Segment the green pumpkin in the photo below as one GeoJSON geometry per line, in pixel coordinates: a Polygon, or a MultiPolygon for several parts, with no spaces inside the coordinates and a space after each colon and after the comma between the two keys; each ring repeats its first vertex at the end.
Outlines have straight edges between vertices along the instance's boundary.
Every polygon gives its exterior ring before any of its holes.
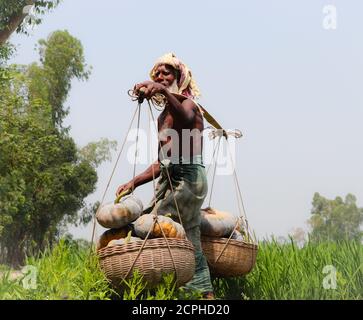
{"type": "Polygon", "coordinates": [[[216,237],[229,237],[233,231],[238,221],[238,218],[232,214],[228,212],[221,211],[209,207],[201,210],[201,234],[205,236],[216,237]]]}
{"type": "Polygon", "coordinates": [[[111,228],[115,229],[124,227],[137,219],[141,215],[143,208],[142,202],[136,197],[132,195],[121,198],[119,203],[114,203],[114,202],[103,205],[97,213],[96,216],[98,223],[105,228],[111,228]]]}
{"type": "Polygon", "coordinates": [[[136,237],[125,237],[127,238],[115,239],[110,241],[107,246],[108,247],[119,245],[122,245],[135,242],[138,241],[144,241],[140,238],[136,237]]]}

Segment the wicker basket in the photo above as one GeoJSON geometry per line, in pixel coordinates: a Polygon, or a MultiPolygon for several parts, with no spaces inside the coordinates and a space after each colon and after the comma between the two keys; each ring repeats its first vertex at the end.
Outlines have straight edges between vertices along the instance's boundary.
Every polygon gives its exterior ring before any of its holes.
{"type": "MultiPolygon", "coordinates": [[[[195,270],[195,263],[194,248],[191,242],[187,240],[169,238],[168,242],[172,255],[172,259],[165,238],[157,238],[147,240],[131,271],[126,279],[131,278],[134,271],[138,270],[147,282],[147,288],[155,287],[161,280],[163,274],[172,273],[176,273],[177,278],[176,285],[181,286],[188,282],[193,277],[195,270]],[[176,264],[174,269],[173,259],[176,264]]],[[[128,244],[106,247],[98,250],[98,254],[101,268],[111,283],[116,288],[122,288],[122,282],[137,256],[144,241],[137,241],[128,244]]]]}
{"type": "Polygon", "coordinates": [[[235,277],[244,275],[250,272],[255,265],[258,247],[256,244],[248,243],[238,240],[230,239],[226,247],[227,238],[220,238],[202,237],[202,248],[208,262],[212,275],[219,277],[235,277]],[[222,251],[224,251],[220,257],[219,256],[222,251]],[[218,257],[219,258],[217,262],[216,261],[218,257]]]}

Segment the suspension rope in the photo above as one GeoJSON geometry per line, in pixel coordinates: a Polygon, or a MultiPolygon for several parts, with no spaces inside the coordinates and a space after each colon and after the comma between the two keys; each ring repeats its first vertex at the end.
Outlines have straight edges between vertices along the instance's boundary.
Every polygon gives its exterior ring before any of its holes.
{"type": "Polygon", "coordinates": [[[221,140],[220,138],[217,143],[214,147],[212,158],[212,160],[208,167],[206,171],[206,175],[208,175],[210,169],[215,160],[215,154],[218,146],[221,140]]]}
{"type": "MultiPolygon", "coordinates": [[[[155,210],[153,216],[153,221],[147,234],[133,262],[129,268],[125,276],[123,277],[122,282],[124,282],[130,273],[133,268],[143,249],[146,243],[146,242],[150,235],[156,224],[158,225],[162,233],[163,237],[165,241],[170,255],[175,272],[176,277],[176,281],[178,281],[178,275],[175,261],[169,244],[168,238],[167,238],[163,229],[158,220],[158,218],[156,196],[155,175],[154,165],[153,161],[151,165],[153,178],[154,206],[155,210]]],[[[155,121],[151,107],[149,102],[148,114],[149,118],[148,133],[150,138],[151,132],[150,123],[152,118],[155,123],[155,121]]],[[[178,214],[182,225],[181,217],[178,210],[178,214]]],[[[152,152],[151,141],[150,142],[150,152],[152,152]]],[[[174,201],[176,201],[175,196],[173,191],[174,201]]],[[[167,173],[169,175],[168,170],[167,173]]],[[[140,108],[140,103],[139,106],[140,108]]],[[[172,189],[172,184],[171,187],[172,189]]]]}
{"type": "Polygon", "coordinates": [[[216,170],[218,161],[219,149],[220,145],[221,137],[219,137],[217,150],[216,157],[214,164],[214,170],[212,178],[212,182],[210,195],[209,200],[208,207],[210,207],[212,195],[213,193],[214,183],[216,174],[216,170]]]}
{"type": "Polygon", "coordinates": [[[256,240],[254,236],[250,233],[249,226],[248,222],[247,215],[244,204],[241,190],[237,176],[236,170],[236,166],[234,162],[233,161],[232,155],[228,141],[227,142],[227,146],[231,160],[231,161],[233,168],[233,173],[236,186],[238,191],[237,196],[239,196],[240,201],[243,209],[243,217],[242,214],[242,210],[241,213],[242,218],[244,218],[246,225],[247,232],[254,242],[256,242],[256,240]]]}
{"type": "Polygon", "coordinates": [[[95,215],[93,217],[93,225],[91,241],[90,249],[90,253],[91,255],[94,240],[96,225],[96,217],[100,209],[103,204],[105,197],[109,188],[110,184],[115,172],[117,166],[121,155],[127,140],[128,135],[130,131],[135,118],[136,117],[137,109],[136,109],[129,126],[125,137],[123,143],[119,152],[115,163],[110,176],[107,184],[103,194],[102,199],[99,205],[95,215]]]}
{"type": "MultiPolygon", "coordinates": [[[[229,144],[228,137],[226,137],[226,141],[228,152],[230,156],[231,162],[233,169],[233,175],[235,184],[235,188],[237,197],[237,205],[238,203],[239,212],[241,220],[245,225],[246,230],[247,234],[247,242],[251,243],[250,242],[251,239],[254,244],[256,240],[251,234],[249,228],[244,205],[243,206],[243,201],[237,177],[235,165],[233,161],[232,155],[229,144]],[[243,214],[241,208],[241,204],[243,209],[243,214]]],[[[237,229],[239,222],[237,221],[234,228],[223,247],[219,254],[213,263],[217,263],[222,255],[225,251],[231,240],[234,233],[237,229]]],[[[214,135],[217,136],[221,136],[219,135],[214,135]]]]}
{"type": "MultiPolygon", "coordinates": [[[[234,181],[238,208],[239,212],[240,220],[243,224],[246,230],[248,239],[252,239],[255,243],[255,237],[250,233],[245,207],[243,201],[242,195],[238,180],[236,171],[236,167],[232,157],[232,153],[230,149],[230,145],[228,140],[228,136],[232,136],[237,139],[242,137],[241,131],[237,129],[233,130],[216,129],[212,129],[209,134],[209,138],[212,139],[219,138],[219,141],[222,137],[226,138],[227,149],[229,154],[233,170],[233,179],[234,181]]],[[[238,220],[234,229],[227,242],[228,243],[230,238],[231,238],[238,225],[238,220]]],[[[213,187],[216,171],[214,170],[212,186],[213,191],[213,187]]],[[[211,202],[212,192],[209,201],[209,207],[211,202]]]]}
{"type": "MultiPolygon", "coordinates": [[[[169,172],[168,167],[164,168],[166,169],[167,176],[172,193],[174,201],[177,211],[178,217],[180,221],[180,223],[184,228],[180,213],[178,205],[176,199],[173,186],[172,183],[169,172]]],[[[155,125],[155,120],[151,107],[149,100],[148,99],[148,103],[152,118],[155,125]]],[[[158,138],[159,141],[160,151],[161,149],[163,160],[165,157],[164,151],[161,144],[161,142],[158,138]]],[[[158,133],[158,130],[157,131],[158,133]]]]}
{"type": "MultiPolygon", "coordinates": [[[[161,231],[166,242],[168,249],[173,265],[175,272],[176,277],[176,281],[178,281],[178,274],[175,261],[170,247],[169,242],[165,234],[163,229],[159,223],[157,219],[157,211],[156,192],[155,177],[154,166],[152,166],[153,180],[154,199],[155,213],[155,220],[157,224],[158,224],[161,231]]],[[[152,110],[149,103],[148,113],[149,117],[149,136],[151,131],[150,124],[153,120],[156,127],[156,124],[154,120],[152,110]]],[[[181,219],[180,213],[178,208],[178,214],[182,227],[183,225],[181,219]]],[[[176,200],[175,196],[173,191],[172,190],[175,203],[177,203],[176,200]]],[[[150,145],[150,149],[152,152],[152,149],[150,145]]],[[[171,187],[172,189],[172,184],[171,187]]]]}
{"type": "MultiPolygon", "coordinates": [[[[138,148],[139,132],[140,123],[141,105],[139,101],[137,108],[138,113],[137,126],[136,142],[135,147],[135,155],[134,160],[133,173],[133,177],[132,181],[134,181],[135,176],[136,172],[136,165],[138,152],[138,148]]],[[[134,184],[132,190],[132,196],[134,193],[134,184]]]]}

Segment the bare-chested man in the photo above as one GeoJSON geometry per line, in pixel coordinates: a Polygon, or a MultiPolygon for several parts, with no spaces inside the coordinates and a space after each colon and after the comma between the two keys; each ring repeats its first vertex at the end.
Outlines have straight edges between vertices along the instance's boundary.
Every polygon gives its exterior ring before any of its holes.
{"type": "Polygon", "coordinates": [[[180,216],[188,238],[194,245],[196,252],[196,268],[194,277],[186,286],[186,288],[199,291],[207,298],[213,298],[213,290],[210,278],[209,269],[201,248],[200,235],[200,223],[201,219],[200,210],[207,193],[207,181],[202,158],[202,150],[203,146],[202,133],[204,127],[202,114],[193,99],[200,94],[189,68],[172,54],[166,54],[157,61],[150,74],[152,81],[146,81],[136,85],[134,90],[137,95],[143,94],[143,98],[150,99],[157,94],[163,94],[166,99],[166,106],[158,118],[159,144],[159,159],[146,170],[127,183],[120,186],[117,191],[116,196],[128,189],[132,190],[160,176],[156,190],[156,206],[154,198],[143,213],[149,213],[156,209],[158,214],[171,214],[173,219],[178,221],[180,216]],[[168,171],[173,185],[173,194],[166,171],[168,171]],[[176,209],[175,199],[179,207],[176,209]]]}

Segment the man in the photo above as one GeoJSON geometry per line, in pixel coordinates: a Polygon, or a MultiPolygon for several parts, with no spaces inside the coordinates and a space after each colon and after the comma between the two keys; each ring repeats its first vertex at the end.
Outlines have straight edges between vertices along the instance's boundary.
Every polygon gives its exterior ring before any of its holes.
{"type": "Polygon", "coordinates": [[[202,134],[204,127],[202,114],[193,99],[199,96],[199,91],[190,71],[174,54],[170,53],[160,58],[150,72],[151,81],[146,81],[134,86],[134,90],[137,95],[142,94],[144,98],[149,99],[160,93],[166,98],[165,107],[158,119],[159,143],[159,155],[158,160],[142,173],[129,182],[119,187],[116,193],[118,195],[127,189],[132,190],[160,176],[156,189],[156,196],[143,213],[157,212],[159,214],[171,214],[173,219],[178,221],[180,217],[188,239],[192,242],[195,248],[196,268],[194,278],[184,286],[188,289],[200,291],[204,297],[210,299],[214,298],[208,265],[201,248],[200,233],[200,225],[201,219],[200,210],[207,193],[207,182],[205,170],[202,159],[202,149],[203,145],[202,134]]]}

